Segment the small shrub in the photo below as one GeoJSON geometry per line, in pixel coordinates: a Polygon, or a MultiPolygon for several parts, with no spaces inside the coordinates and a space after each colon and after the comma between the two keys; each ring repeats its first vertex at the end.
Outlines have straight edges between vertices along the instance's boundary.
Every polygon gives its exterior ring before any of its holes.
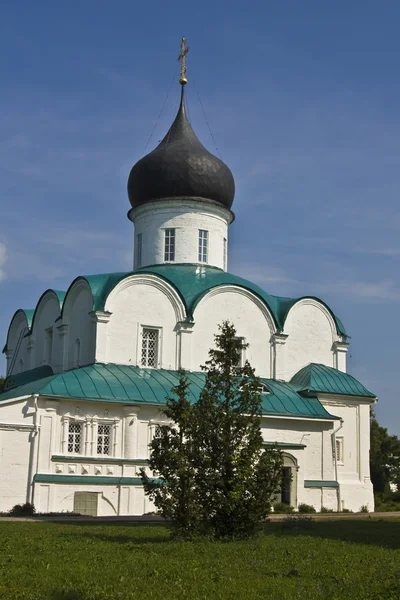
{"type": "Polygon", "coordinates": [[[344,513],[353,513],[353,511],[349,509],[345,508],[343,508],[341,512],[344,513]]]}
{"type": "Polygon", "coordinates": [[[19,517],[32,516],[34,515],[36,511],[34,506],[28,502],[24,504],[18,504],[13,507],[9,512],[10,517],[11,516],[15,516],[19,517]]]}
{"type": "Polygon", "coordinates": [[[367,513],[369,512],[368,507],[367,505],[362,505],[360,509],[360,512],[363,513],[367,513]]]}
{"type": "Polygon", "coordinates": [[[393,512],[400,511],[400,503],[392,502],[379,502],[381,503],[376,502],[375,507],[375,512],[393,512]]]}
{"type": "Polygon", "coordinates": [[[375,512],[391,512],[400,511],[400,492],[385,492],[375,494],[375,512]]]}
{"type": "Polygon", "coordinates": [[[321,511],[319,512],[324,513],[332,513],[335,511],[332,509],[326,508],[328,507],[321,506],[321,511]]]}
{"type": "Polygon", "coordinates": [[[298,512],[301,513],[305,514],[310,513],[316,513],[316,510],[314,506],[306,504],[307,503],[300,503],[298,506],[298,512]]]}
{"type": "Polygon", "coordinates": [[[286,530],[295,531],[293,532],[299,531],[303,529],[310,529],[314,522],[311,516],[299,515],[292,514],[294,515],[289,515],[283,520],[282,525],[283,529],[286,530]]]}
{"type": "Polygon", "coordinates": [[[289,514],[293,513],[293,507],[288,504],[282,502],[278,502],[273,505],[274,511],[274,513],[279,514],[289,514]]]}

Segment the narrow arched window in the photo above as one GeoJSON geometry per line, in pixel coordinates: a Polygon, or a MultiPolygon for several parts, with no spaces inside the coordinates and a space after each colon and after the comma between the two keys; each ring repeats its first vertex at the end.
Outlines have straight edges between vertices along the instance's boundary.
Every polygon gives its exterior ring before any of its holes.
{"type": "Polygon", "coordinates": [[[142,265],[142,233],[138,233],[136,237],[136,268],[140,268],[142,265]]]}
{"type": "Polygon", "coordinates": [[[165,231],[165,235],[164,258],[164,262],[175,262],[175,228],[166,228],[165,231]]]}
{"type": "Polygon", "coordinates": [[[223,238],[223,267],[226,272],[227,269],[227,239],[225,238],[223,238]]]}
{"type": "Polygon", "coordinates": [[[24,368],[24,363],[22,358],[19,362],[19,371],[20,373],[23,372],[24,368]]]}
{"type": "Polygon", "coordinates": [[[80,357],[81,343],[79,338],[77,338],[75,342],[75,347],[74,366],[76,368],[78,368],[80,364],[80,357]]]}
{"type": "Polygon", "coordinates": [[[205,263],[209,262],[208,261],[208,231],[206,230],[199,230],[199,234],[198,257],[198,262],[205,263]]]}

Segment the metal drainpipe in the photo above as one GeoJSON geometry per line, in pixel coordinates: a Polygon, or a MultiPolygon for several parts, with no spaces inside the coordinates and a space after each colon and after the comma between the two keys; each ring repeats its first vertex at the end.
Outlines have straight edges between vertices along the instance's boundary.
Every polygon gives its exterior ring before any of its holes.
{"type": "Polygon", "coordinates": [[[34,496],[34,485],[33,478],[34,476],[33,469],[35,450],[35,443],[39,428],[37,423],[38,409],[38,405],[37,403],[39,394],[33,394],[32,396],[34,400],[34,409],[35,409],[33,422],[34,428],[32,433],[33,435],[31,445],[29,463],[28,487],[27,494],[27,502],[33,504],[34,496]]]}
{"type": "Polygon", "coordinates": [[[342,428],[344,423],[343,419],[340,419],[340,424],[338,428],[332,432],[333,446],[334,455],[335,475],[335,479],[338,485],[337,490],[337,502],[338,506],[337,508],[338,512],[341,512],[341,497],[340,486],[338,482],[338,470],[337,463],[336,440],[336,435],[338,431],[342,428]]]}

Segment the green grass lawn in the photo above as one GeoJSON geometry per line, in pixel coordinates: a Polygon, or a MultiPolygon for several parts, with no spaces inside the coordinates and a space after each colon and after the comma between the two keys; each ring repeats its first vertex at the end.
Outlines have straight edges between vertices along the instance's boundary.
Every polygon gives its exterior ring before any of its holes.
{"type": "Polygon", "coordinates": [[[0,522],[0,600],[50,600],[171,599],[298,599],[367,599],[398,600],[400,596],[400,519],[375,519],[314,522],[311,529],[284,530],[282,523],[266,524],[265,533],[250,541],[226,542],[199,541],[182,543],[169,541],[167,529],[162,525],[118,524],[98,524],[0,522]]]}

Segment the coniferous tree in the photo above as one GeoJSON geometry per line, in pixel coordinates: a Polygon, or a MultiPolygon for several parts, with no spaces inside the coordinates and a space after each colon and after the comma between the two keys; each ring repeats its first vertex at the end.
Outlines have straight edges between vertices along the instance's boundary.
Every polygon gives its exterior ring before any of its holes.
{"type": "Polygon", "coordinates": [[[203,369],[206,374],[205,386],[195,407],[195,426],[192,438],[198,450],[195,456],[195,474],[199,503],[203,510],[203,519],[207,521],[215,537],[231,537],[251,534],[257,526],[267,515],[282,480],[282,456],[275,448],[263,448],[263,440],[260,428],[262,409],[261,383],[248,361],[241,366],[242,353],[247,346],[236,334],[234,326],[224,321],[216,338],[216,348],[209,351],[210,357],[203,369]]]}
{"type": "Polygon", "coordinates": [[[184,372],[180,371],[178,385],[171,390],[173,395],[167,399],[167,405],[163,412],[170,423],[158,426],[150,446],[150,469],[159,476],[159,480],[148,476],[143,468],[140,471],[145,492],[154,503],[160,514],[170,521],[175,534],[187,537],[194,532],[201,516],[196,500],[194,477],[192,431],[193,407],[187,399],[189,384],[184,372]]]}
{"type": "Polygon", "coordinates": [[[267,515],[282,481],[282,455],[274,448],[264,448],[260,426],[262,410],[261,383],[248,361],[241,365],[241,354],[247,346],[236,334],[235,327],[224,321],[216,338],[216,348],[209,351],[210,358],[202,368],[205,373],[205,384],[199,399],[194,405],[188,399],[189,384],[184,372],[180,373],[179,383],[172,391],[174,395],[167,399],[167,406],[164,412],[171,423],[159,426],[151,445],[150,469],[160,478],[155,480],[148,477],[142,468],[141,474],[146,494],[151,498],[161,514],[170,520],[175,533],[188,537],[195,533],[211,534],[218,538],[250,535],[267,515]]]}

